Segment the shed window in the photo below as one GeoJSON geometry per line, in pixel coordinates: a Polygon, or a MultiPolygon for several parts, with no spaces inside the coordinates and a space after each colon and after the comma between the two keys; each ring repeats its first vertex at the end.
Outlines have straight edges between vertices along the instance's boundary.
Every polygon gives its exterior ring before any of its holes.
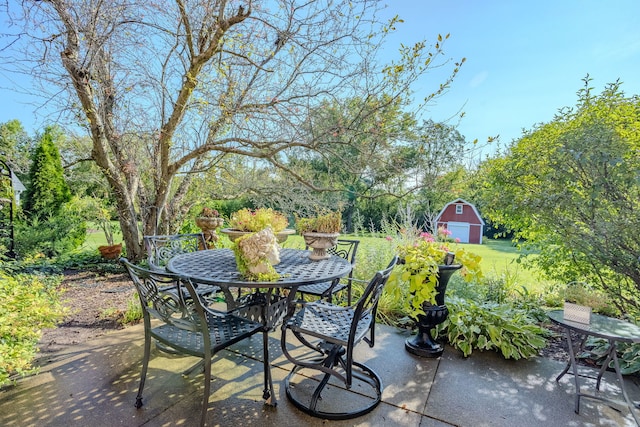
{"type": "Polygon", "coordinates": [[[463,205],[461,204],[457,204],[456,207],[456,214],[463,214],[463,205]]]}

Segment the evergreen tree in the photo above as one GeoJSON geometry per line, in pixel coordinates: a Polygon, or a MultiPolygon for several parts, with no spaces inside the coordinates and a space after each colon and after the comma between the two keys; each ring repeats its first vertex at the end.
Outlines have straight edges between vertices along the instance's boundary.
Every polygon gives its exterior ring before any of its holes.
{"type": "Polygon", "coordinates": [[[59,214],[63,205],[72,199],[69,187],[64,178],[61,157],[54,142],[63,136],[55,127],[47,127],[36,148],[33,155],[31,168],[29,174],[29,184],[23,198],[22,205],[28,218],[42,220],[59,214]]]}

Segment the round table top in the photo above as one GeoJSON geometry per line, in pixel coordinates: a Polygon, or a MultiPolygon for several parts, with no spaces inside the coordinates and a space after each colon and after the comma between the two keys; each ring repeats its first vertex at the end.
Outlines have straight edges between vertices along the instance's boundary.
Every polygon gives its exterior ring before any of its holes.
{"type": "Polygon", "coordinates": [[[548,317],[555,323],[575,331],[579,333],[611,340],[623,342],[640,342],[640,326],[618,319],[597,314],[592,314],[590,323],[588,324],[565,320],[563,310],[554,310],[547,313],[548,317]]]}
{"type": "Polygon", "coordinates": [[[280,251],[280,263],[274,266],[275,270],[281,276],[279,280],[270,282],[247,281],[238,271],[234,253],[231,249],[213,249],[181,254],[170,259],[167,265],[168,271],[188,277],[197,282],[216,285],[260,288],[291,287],[308,284],[327,282],[347,275],[352,269],[351,263],[343,258],[333,255],[327,260],[313,261],[308,258],[311,251],[285,248],[280,251]]]}

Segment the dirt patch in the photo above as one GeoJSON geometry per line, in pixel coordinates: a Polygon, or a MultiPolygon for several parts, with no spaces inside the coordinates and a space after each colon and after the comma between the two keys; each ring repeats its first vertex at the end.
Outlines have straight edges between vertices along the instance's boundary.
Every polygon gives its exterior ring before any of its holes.
{"type": "MultiPolygon", "coordinates": [[[[56,328],[44,329],[39,345],[42,355],[60,350],[68,346],[75,345],[105,334],[109,331],[126,327],[121,322],[123,315],[134,295],[134,289],[130,279],[126,273],[101,275],[95,272],[70,270],[64,272],[64,278],[59,288],[64,290],[63,301],[69,312],[65,319],[56,328]]],[[[562,361],[567,361],[566,339],[561,329],[556,326],[552,325],[548,328],[555,334],[547,340],[547,346],[539,352],[540,356],[562,361]]]]}
{"type": "Polygon", "coordinates": [[[58,351],[68,346],[79,344],[96,337],[103,335],[109,331],[123,328],[121,321],[130,301],[134,296],[134,289],[130,279],[126,273],[102,275],[94,272],[70,270],[64,272],[64,278],[59,289],[64,292],[62,296],[63,304],[68,310],[68,314],[57,327],[43,330],[39,345],[40,353],[44,354],[58,351]]]}

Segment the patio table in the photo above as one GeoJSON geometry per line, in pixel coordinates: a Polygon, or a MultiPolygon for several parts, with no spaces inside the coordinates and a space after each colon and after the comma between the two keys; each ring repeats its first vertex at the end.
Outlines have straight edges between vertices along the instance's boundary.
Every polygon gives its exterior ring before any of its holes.
{"type": "Polygon", "coordinates": [[[635,343],[640,342],[640,327],[629,322],[597,314],[591,314],[590,323],[580,323],[564,319],[564,310],[555,310],[547,313],[550,320],[565,329],[569,356],[569,360],[563,371],[557,377],[555,381],[559,381],[571,368],[575,383],[575,412],[579,413],[580,398],[585,397],[615,404],[623,403],[599,395],[583,393],[580,389],[579,377],[596,378],[596,390],[599,390],[602,377],[610,362],[613,361],[615,374],[620,386],[625,402],[635,421],[640,427],[640,423],[634,410],[639,406],[631,401],[626,391],[618,360],[616,342],[622,342],[635,343]],[[596,377],[590,377],[579,373],[576,360],[576,354],[581,351],[586,340],[590,336],[606,339],[609,343],[609,348],[606,359],[596,377]],[[578,333],[583,339],[574,347],[571,336],[571,331],[578,333]]]}
{"type": "MultiPolygon", "coordinates": [[[[247,303],[247,298],[236,300],[228,290],[230,288],[240,288],[257,290],[252,298],[268,298],[264,301],[265,307],[269,312],[265,326],[272,327],[284,315],[281,305],[285,305],[285,299],[275,297],[274,291],[288,290],[291,295],[295,294],[295,290],[298,286],[331,281],[345,276],[352,270],[352,264],[347,260],[338,256],[332,256],[326,260],[312,261],[309,257],[310,251],[306,250],[284,248],[280,250],[280,262],[274,267],[280,278],[276,281],[249,281],[238,270],[234,254],[231,249],[214,249],[181,254],[170,259],[167,265],[168,271],[188,277],[194,282],[219,286],[224,290],[229,309],[236,309],[247,303]]],[[[252,300],[254,306],[256,301],[252,300]]]]}
{"type": "MultiPolygon", "coordinates": [[[[293,300],[298,286],[331,281],[345,276],[352,270],[352,264],[342,257],[334,256],[324,260],[316,261],[309,259],[310,251],[284,248],[280,252],[280,262],[274,267],[280,278],[276,281],[249,281],[239,273],[233,251],[229,249],[213,249],[181,254],[169,260],[166,269],[173,273],[188,277],[194,282],[215,285],[221,287],[225,294],[228,309],[240,315],[262,323],[264,328],[263,340],[264,354],[268,354],[267,332],[273,329],[285,316],[293,314],[294,305],[293,300]],[[228,288],[253,289],[252,293],[234,299],[228,288]]],[[[271,377],[268,357],[264,359],[265,384],[271,383],[271,377]]],[[[265,387],[264,398],[275,406],[275,396],[270,396],[268,391],[265,387]]]]}

